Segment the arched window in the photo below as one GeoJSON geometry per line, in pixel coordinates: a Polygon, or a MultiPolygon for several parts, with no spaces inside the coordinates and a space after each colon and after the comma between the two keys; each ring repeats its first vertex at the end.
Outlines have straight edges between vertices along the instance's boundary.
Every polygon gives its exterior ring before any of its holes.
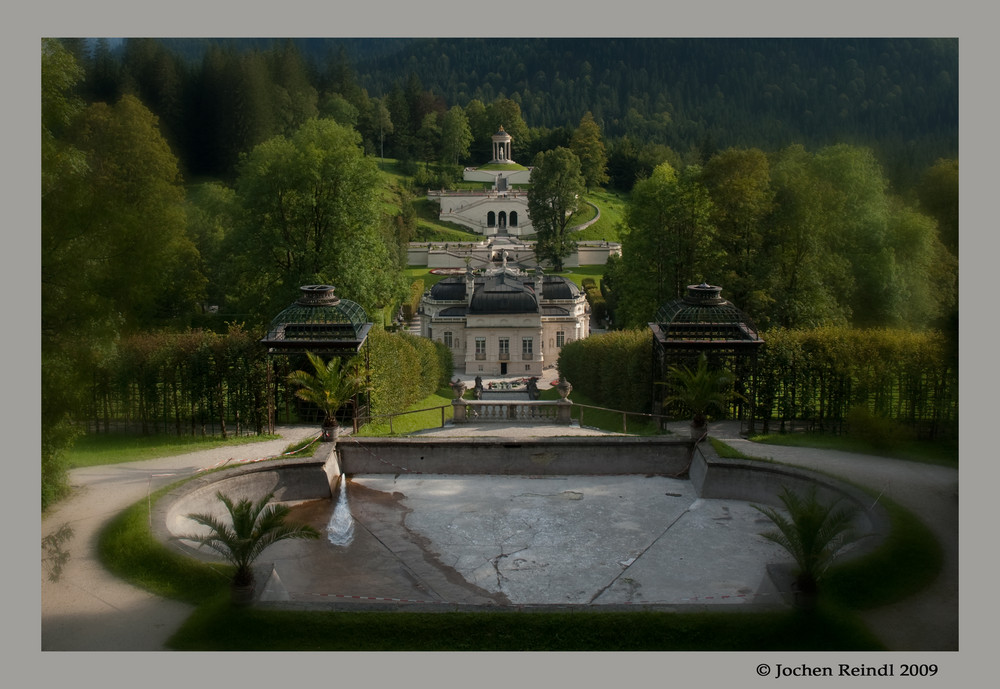
{"type": "Polygon", "coordinates": [[[516,227],[518,223],[517,212],[512,210],[509,215],[509,225],[512,227],[516,227]]]}
{"type": "Polygon", "coordinates": [[[496,227],[496,216],[493,211],[489,211],[487,215],[487,227],[496,227]]]}

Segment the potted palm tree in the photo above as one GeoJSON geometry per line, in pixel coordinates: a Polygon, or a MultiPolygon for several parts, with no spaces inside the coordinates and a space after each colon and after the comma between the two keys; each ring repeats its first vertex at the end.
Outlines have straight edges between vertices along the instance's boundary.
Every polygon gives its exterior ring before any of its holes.
{"type": "Polygon", "coordinates": [[[826,505],[818,500],[816,486],[812,485],[808,493],[803,497],[784,487],[779,496],[788,516],[771,507],[752,506],[764,515],[776,526],[776,530],[765,532],[760,535],[781,546],[792,556],[797,566],[793,588],[796,606],[807,609],[815,607],[818,595],[819,583],[827,569],[837,556],[849,545],[860,538],[852,526],[858,510],[849,506],[841,506],[838,499],[826,505]]]}
{"type": "Polygon", "coordinates": [[[709,369],[706,355],[702,352],[695,369],[685,366],[673,365],[668,368],[668,383],[672,392],[664,399],[664,407],[674,402],[683,405],[692,415],[691,426],[691,437],[696,440],[700,440],[708,434],[707,414],[713,409],[724,410],[728,401],[739,396],[732,388],[733,376],[728,371],[709,369]]]}
{"type": "Polygon", "coordinates": [[[274,496],[273,491],[256,502],[246,498],[235,501],[220,491],[215,495],[224,504],[229,516],[228,520],[209,513],[191,513],[186,516],[210,530],[206,535],[193,535],[184,537],[216,551],[236,568],[231,583],[234,602],[245,604],[252,600],[255,588],[254,562],[265,549],[277,542],[288,539],[314,539],[319,537],[319,532],[309,525],[289,525],[284,522],[291,509],[287,505],[269,504],[274,496]]]}
{"type": "Polygon", "coordinates": [[[324,363],[322,358],[310,352],[305,352],[314,369],[314,373],[297,370],[288,375],[288,382],[299,387],[294,393],[301,399],[316,405],[324,415],[321,441],[336,443],[339,433],[339,425],[336,418],[336,412],[366,386],[360,372],[360,359],[356,356],[345,360],[339,357],[333,357],[328,363],[324,363]]]}

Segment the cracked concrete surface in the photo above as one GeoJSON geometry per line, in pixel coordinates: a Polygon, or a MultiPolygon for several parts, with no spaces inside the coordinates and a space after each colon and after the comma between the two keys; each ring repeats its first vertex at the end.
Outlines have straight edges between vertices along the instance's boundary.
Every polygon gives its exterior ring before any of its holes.
{"type": "MultiPolygon", "coordinates": [[[[783,550],[759,536],[762,516],[746,502],[698,499],[690,482],[663,477],[609,476],[512,477],[494,476],[427,476],[411,477],[355,476],[348,482],[348,494],[362,535],[346,548],[326,542],[292,542],[275,546],[274,567],[290,600],[302,602],[382,597],[466,605],[565,605],[781,603],[766,574],[766,563],[783,560],[783,550]],[[416,590],[402,583],[389,595],[377,585],[383,576],[393,578],[392,570],[411,572],[416,590]],[[345,562],[357,562],[358,574],[349,575],[345,562]],[[337,561],[336,574],[323,568],[337,561]]],[[[321,530],[333,510],[302,505],[296,512],[321,530]]]]}

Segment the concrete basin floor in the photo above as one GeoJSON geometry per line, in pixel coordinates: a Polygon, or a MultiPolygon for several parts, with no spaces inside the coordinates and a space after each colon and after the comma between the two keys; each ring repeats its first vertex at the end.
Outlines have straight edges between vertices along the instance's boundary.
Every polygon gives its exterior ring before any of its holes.
{"type": "Polygon", "coordinates": [[[333,518],[339,494],[331,501],[310,501],[294,506],[291,519],[310,523],[324,535],[320,541],[286,541],[273,546],[263,555],[261,601],[281,607],[415,607],[444,610],[472,606],[652,606],[784,604],[765,571],[768,564],[790,562],[784,550],[758,535],[771,524],[747,502],[698,498],[690,481],[654,476],[473,476],[439,475],[404,476],[364,475],[341,482],[352,517],[345,525],[341,512],[333,518]]]}

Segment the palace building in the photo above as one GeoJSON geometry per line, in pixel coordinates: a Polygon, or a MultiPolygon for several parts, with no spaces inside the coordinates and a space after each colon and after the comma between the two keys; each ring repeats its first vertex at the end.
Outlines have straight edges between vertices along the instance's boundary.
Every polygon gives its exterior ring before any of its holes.
{"type": "Polygon", "coordinates": [[[509,266],[505,258],[501,266],[478,271],[467,270],[465,275],[442,279],[423,295],[419,309],[421,335],[444,343],[451,350],[456,371],[487,376],[517,375],[526,377],[541,376],[544,368],[556,364],[561,349],[565,344],[589,336],[590,309],[583,292],[571,281],[563,277],[546,275],[537,267],[532,274],[509,266]]]}

